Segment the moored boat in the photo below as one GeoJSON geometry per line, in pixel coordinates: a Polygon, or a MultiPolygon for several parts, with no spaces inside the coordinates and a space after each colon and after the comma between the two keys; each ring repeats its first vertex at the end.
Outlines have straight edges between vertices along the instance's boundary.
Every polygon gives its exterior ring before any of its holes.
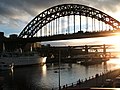
{"type": "Polygon", "coordinates": [[[41,56],[37,53],[14,53],[9,52],[5,53],[1,53],[0,56],[0,62],[3,62],[9,65],[9,64],[13,63],[15,67],[18,66],[23,66],[34,65],[38,64],[43,65],[46,61],[46,57],[43,57],[41,56]]]}
{"type": "Polygon", "coordinates": [[[81,65],[90,65],[99,64],[103,62],[105,62],[109,60],[108,58],[90,58],[88,59],[83,59],[85,60],[81,61],[81,65]]]}
{"type": "Polygon", "coordinates": [[[109,60],[110,59],[103,54],[99,54],[95,53],[96,54],[89,54],[85,56],[81,62],[82,65],[90,65],[99,64],[103,62],[105,62],[109,60]]]}
{"type": "Polygon", "coordinates": [[[0,70],[12,70],[14,66],[13,64],[7,64],[3,62],[0,62],[0,70]]]}

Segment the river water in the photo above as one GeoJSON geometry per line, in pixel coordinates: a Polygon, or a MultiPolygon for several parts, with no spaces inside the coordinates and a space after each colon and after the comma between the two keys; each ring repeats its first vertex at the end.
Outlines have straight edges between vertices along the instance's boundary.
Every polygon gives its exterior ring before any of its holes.
{"type": "MultiPolygon", "coordinates": [[[[45,66],[36,66],[26,67],[14,68],[13,70],[7,71],[0,71],[0,84],[2,89],[3,87],[3,90],[52,90],[52,87],[55,90],[57,90],[59,83],[59,73],[57,73],[58,69],[58,65],[54,64],[45,65],[47,64],[43,65],[45,66]]],[[[110,70],[114,70],[115,69],[120,68],[119,66],[120,64],[118,63],[116,64],[115,62],[119,62],[118,59],[111,59],[111,60],[105,63],[94,65],[89,66],[85,66],[75,63],[77,64],[61,64],[60,77],[60,85],[62,86],[64,85],[73,83],[81,79],[85,80],[85,78],[88,78],[95,75],[96,74],[104,73],[110,70]]]]}

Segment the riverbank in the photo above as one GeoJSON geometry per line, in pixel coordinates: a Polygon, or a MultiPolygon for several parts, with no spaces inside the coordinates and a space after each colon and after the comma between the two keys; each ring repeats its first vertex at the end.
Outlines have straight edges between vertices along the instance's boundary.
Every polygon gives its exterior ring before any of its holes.
{"type": "Polygon", "coordinates": [[[71,83],[71,85],[64,85],[62,88],[61,86],[62,90],[70,90],[74,89],[89,88],[93,87],[98,88],[102,88],[100,87],[105,88],[105,87],[112,88],[116,86],[114,86],[114,82],[115,76],[116,78],[119,74],[120,76],[120,69],[116,69],[118,70],[108,71],[105,73],[97,74],[94,76],[90,77],[87,79],[83,81],[84,80],[79,80],[75,83],[71,83]],[[111,82],[107,82],[106,80],[109,80],[107,79],[111,80],[111,82]]]}

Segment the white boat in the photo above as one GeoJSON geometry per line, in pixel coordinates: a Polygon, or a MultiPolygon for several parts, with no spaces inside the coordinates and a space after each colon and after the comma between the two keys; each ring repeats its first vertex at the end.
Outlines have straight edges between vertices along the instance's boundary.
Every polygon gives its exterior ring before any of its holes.
{"type": "Polygon", "coordinates": [[[0,62],[0,70],[12,70],[14,66],[13,64],[5,64],[4,62],[0,62]]]}
{"type": "Polygon", "coordinates": [[[16,66],[22,66],[33,65],[38,64],[43,65],[46,61],[46,57],[42,57],[39,55],[37,54],[39,53],[14,53],[8,52],[6,53],[1,53],[0,56],[0,62],[3,62],[9,65],[9,64],[13,63],[15,67],[16,66]]]}

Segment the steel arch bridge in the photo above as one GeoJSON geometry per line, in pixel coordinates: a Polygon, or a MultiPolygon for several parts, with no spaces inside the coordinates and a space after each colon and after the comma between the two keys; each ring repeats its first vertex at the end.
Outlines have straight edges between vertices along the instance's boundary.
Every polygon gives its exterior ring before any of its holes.
{"type": "MultiPolygon", "coordinates": [[[[44,11],[38,15],[29,23],[28,24],[22,31],[19,35],[18,37],[23,38],[30,38],[34,37],[35,34],[39,31],[46,32],[42,30],[43,27],[54,20],[58,19],[58,21],[60,17],[63,17],[73,15],[74,17],[74,33],[76,33],[75,30],[75,15],[79,15],[80,17],[79,16],[80,21],[79,19],[80,23],[80,28],[79,26],[80,32],[82,27],[81,22],[82,22],[81,20],[81,16],[89,17],[96,20],[103,22],[108,25],[112,27],[114,31],[115,30],[116,30],[120,28],[120,22],[107,14],[101,11],[91,7],[79,4],[64,4],[60,5],[54,6],[44,11]]],[[[56,26],[56,27],[60,27],[59,26],[57,23],[59,23],[57,20],[56,23],[57,21],[56,26]]],[[[60,31],[56,31],[56,35],[60,34],[58,32],[60,31]]],[[[69,23],[69,18],[68,20],[68,25],[69,23]]],[[[48,36],[50,36],[49,34],[48,36]]],[[[69,26],[68,27],[69,29],[69,26]]],[[[50,31],[49,32],[50,34],[50,31]]],[[[68,32],[69,34],[69,31],[68,32]]]]}

